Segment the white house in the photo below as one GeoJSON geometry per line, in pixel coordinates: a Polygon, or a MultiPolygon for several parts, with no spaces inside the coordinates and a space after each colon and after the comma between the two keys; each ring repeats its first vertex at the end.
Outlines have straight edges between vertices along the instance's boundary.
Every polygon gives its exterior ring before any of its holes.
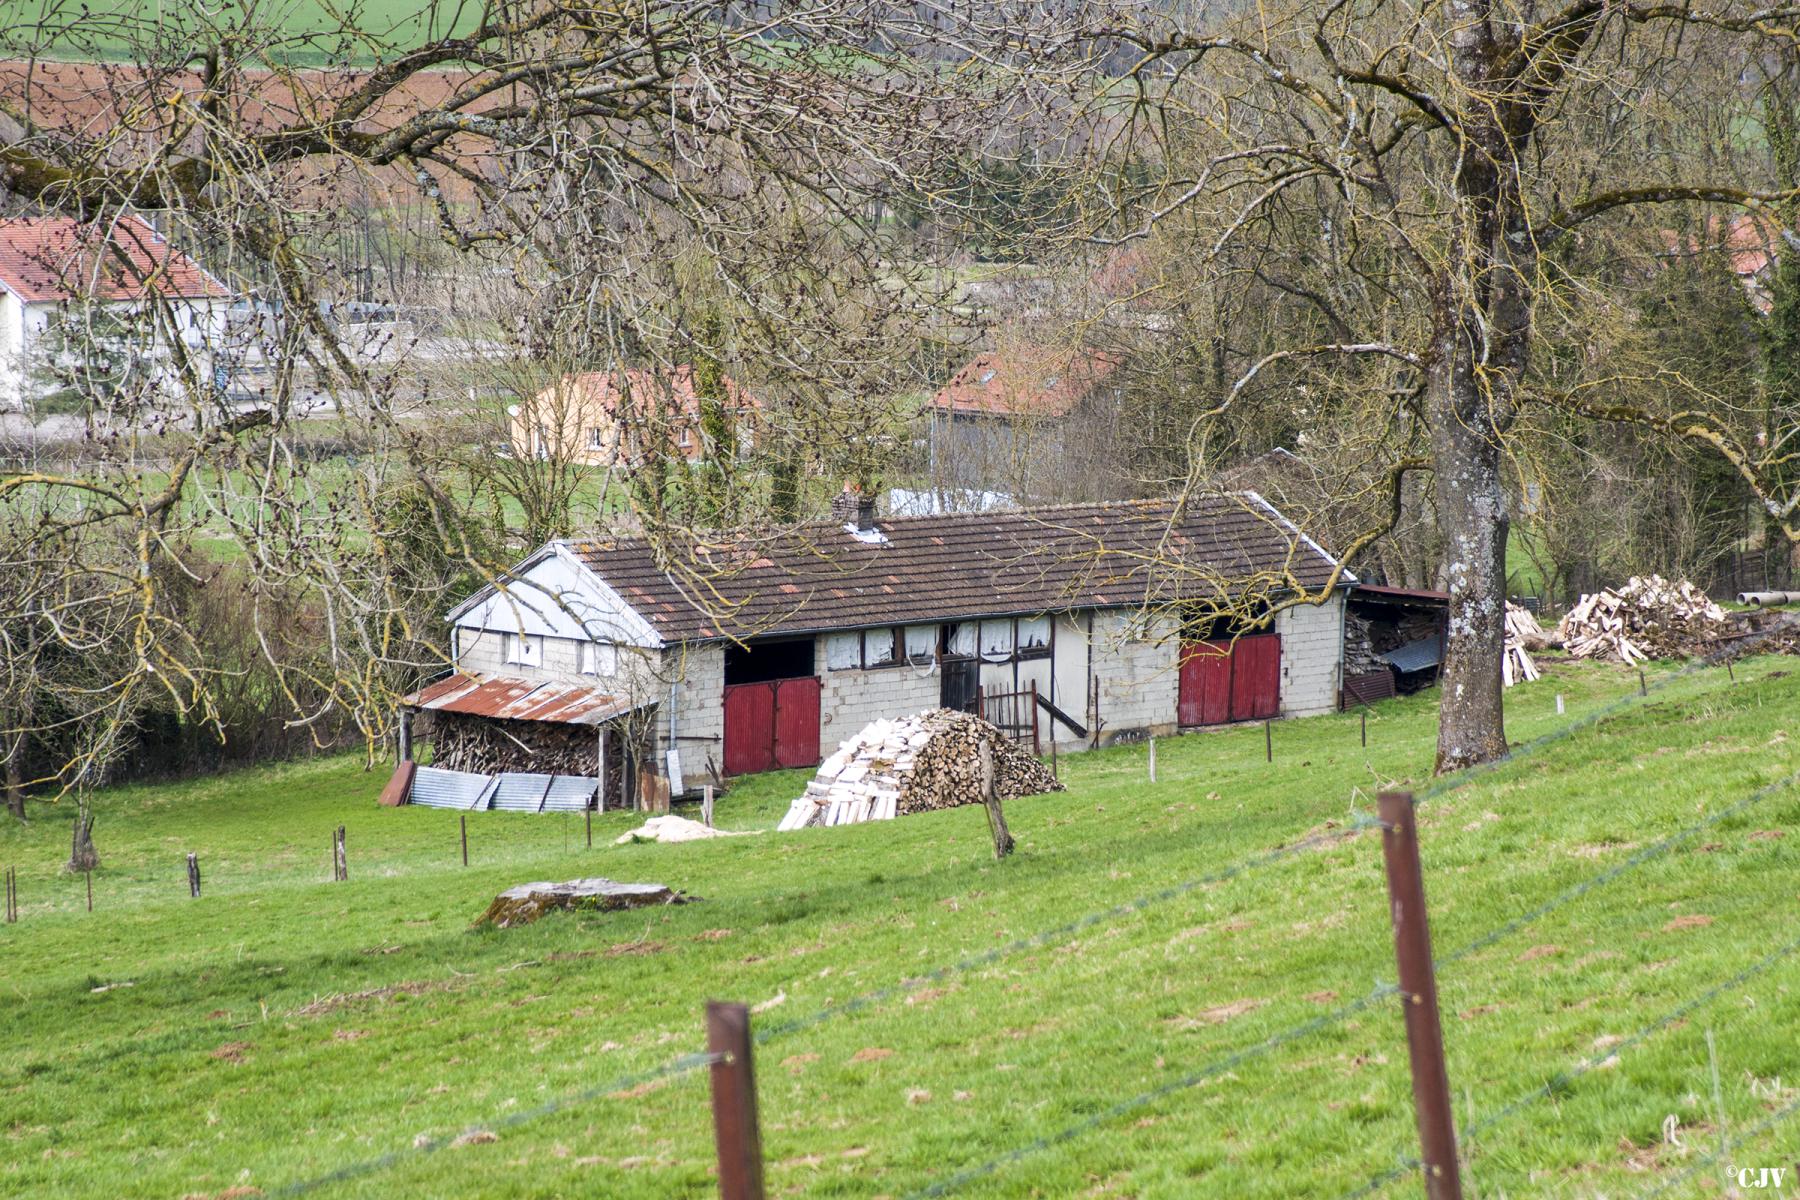
{"type": "MultiPolygon", "coordinates": [[[[154,297],[167,301],[174,334],[201,359],[204,371],[213,371],[212,348],[224,342],[230,291],[141,217],[127,216],[108,221],[83,222],[71,217],[0,218],[0,410],[21,408],[39,389],[32,378],[44,355],[59,346],[58,326],[79,319],[94,306],[127,319],[145,312],[154,297]]],[[[168,329],[154,335],[167,348],[168,329]]]]}
{"type": "Polygon", "coordinates": [[[1342,686],[1344,593],[1354,577],[1254,493],[876,519],[870,502],[847,492],[834,507],[834,519],[749,540],[672,552],[642,539],[552,542],[450,613],[455,672],[406,698],[402,723],[416,716],[457,749],[436,761],[465,769],[524,769],[597,774],[628,790],[646,765],[667,774],[676,793],[712,777],[810,765],[869,721],[942,706],[977,711],[1044,748],[1071,750],[1184,727],[1330,712],[1342,686]]]}

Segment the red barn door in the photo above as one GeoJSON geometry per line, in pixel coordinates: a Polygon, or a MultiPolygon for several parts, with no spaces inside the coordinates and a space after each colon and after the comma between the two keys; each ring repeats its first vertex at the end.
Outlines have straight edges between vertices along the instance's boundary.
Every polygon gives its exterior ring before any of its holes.
{"type": "Polygon", "coordinates": [[[766,682],[727,686],[724,690],[724,769],[727,775],[758,773],[774,767],[775,684],[766,682]]]}
{"type": "Polygon", "coordinates": [[[820,723],[821,681],[816,677],[781,680],[775,686],[773,754],[776,765],[785,768],[817,765],[820,760],[820,723]]]}
{"type": "Polygon", "coordinates": [[[1183,727],[1224,723],[1230,719],[1233,664],[1231,644],[1228,638],[1189,643],[1184,646],[1178,686],[1178,721],[1183,727]]]}
{"type": "Polygon", "coordinates": [[[1278,634],[1262,634],[1238,638],[1232,650],[1232,670],[1230,696],[1231,719],[1236,721],[1272,718],[1279,712],[1280,638],[1278,634]]]}
{"type": "Polygon", "coordinates": [[[751,774],[782,767],[810,766],[819,763],[821,682],[816,676],[732,685],[724,687],[724,770],[727,775],[751,774]]]}

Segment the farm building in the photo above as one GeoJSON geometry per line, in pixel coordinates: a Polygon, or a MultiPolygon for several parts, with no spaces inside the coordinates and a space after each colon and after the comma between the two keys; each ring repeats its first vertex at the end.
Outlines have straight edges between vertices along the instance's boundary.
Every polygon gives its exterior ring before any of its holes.
{"type": "Polygon", "coordinates": [[[1331,711],[1340,699],[1346,571],[1255,493],[878,519],[872,501],[847,490],[834,504],[833,519],[747,541],[696,547],[673,556],[644,539],[552,542],[452,612],[454,673],[406,698],[404,716],[433,740],[436,763],[472,772],[512,769],[600,774],[602,799],[627,800],[634,788],[665,785],[678,794],[714,778],[818,763],[822,751],[872,720],[939,707],[975,711],[1043,749],[1072,750],[1184,727],[1331,711]],[[1319,601],[1279,607],[1303,592],[1319,601]]]}

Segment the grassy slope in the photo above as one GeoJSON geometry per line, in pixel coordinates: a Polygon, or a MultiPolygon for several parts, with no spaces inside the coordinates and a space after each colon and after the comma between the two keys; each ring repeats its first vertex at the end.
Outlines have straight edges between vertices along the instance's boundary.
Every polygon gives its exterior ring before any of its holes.
{"type": "MultiPolygon", "coordinates": [[[[586,851],[578,821],[485,814],[471,820],[473,867],[457,865],[455,814],[374,807],[379,779],[340,759],[105,795],[95,915],[83,913],[80,881],[55,876],[68,831],[50,817],[0,833],[0,860],[19,864],[25,917],[0,933],[8,997],[0,1057],[6,1127],[0,1193],[37,1196],[210,1194],[243,1182],[267,1188],[473,1127],[498,1130],[499,1141],[415,1155],[322,1190],[331,1196],[709,1196],[710,1137],[703,1072],[520,1121],[519,1115],[700,1046],[700,1005],[709,996],[781,1001],[755,1020],[768,1028],[1269,849],[1366,806],[1377,785],[1428,771],[1434,724],[1427,696],[1380,707],[1361,751],[1354,716],[1279,725],[1272,768],[1255,727],[1187,737],[1159,745],[1160,783],[1147,785],[1141,747],[1064,759],[1071,792],[1008,806],[1021,853],[996,866],[978,809],[877,825],[681,846],[605,845],[632,820],[606,815],[586,851]],[[564,917],[506,933],[468,931],[488,897],[511,882],[588,873],[671,883],[706,903],[638,914],[564,917]],[[352,881],[327,884],[328,829],[348,825],[352,881]],[[183,853],[201,853],[206,898],[186,900],[183,853]]],[[[1366,992],[1393,973],[1377,838],[1364,832],[769,1040],[757,1053],[772,1191],[847,1196],[897,1195],[1058,1129],[1366,992]]],[[[1793,938],[1800,792],[1785,790],[1447,969],[1441,982],[1454,1089],[1468,1114],[1491,1114],[1793,938]]],[[[1799,766],[1793,660],[1770,659],[1696,675],[1421,810],[1439,956],[1799,766]]],[[[1414,1145],[1402,1023],[1392,1000],[1000,1169],[959,1195],[1335,1196],[1391,1165],[1414,1145]]],[[[1775,1106],[1767,1080],[1800,1078],[1796,955],[1486,1130],[1469,1149],[1479,1195],[1628,1195],[1716,1147],[1705,1030],[1715,1030],[1726,1130],[1738,1133],[1775,1106]],[[1662,1144],[1671,1113],[1687,1150],[1662,1144]]],[[[1529,739],[1635,689],[1635,673],[1583,665],[1511,693],[1510,733],[1529,739]]],[[[720,803],[727,827],[771,826],[803,778],[792,773],[749,781],[720,803]]],[[[1770,1162],[1789,1129],[1733,1151],[1733,1161],[1770,1162]]]]}

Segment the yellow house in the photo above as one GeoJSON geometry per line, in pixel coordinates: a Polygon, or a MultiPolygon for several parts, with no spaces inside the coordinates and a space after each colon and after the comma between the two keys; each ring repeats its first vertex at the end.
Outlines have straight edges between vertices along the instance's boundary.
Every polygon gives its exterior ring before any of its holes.
{"type": "MultiPolygon", "coordinates": [[[[682,364],[666,370],[640,368],[567,374],[528,400],[511,408],[511,442],[516,455],[562,460],[606,467],[634,467],[649,458],[659,448],[662,456],[700,460],[712,452],[702,431],[701,406],[692,365],[682,364]]],[[[748,423],[742,419],[760,406],[757,400],[727,376],[722,380],[741,451],[750,447],[748,423]]]]}

